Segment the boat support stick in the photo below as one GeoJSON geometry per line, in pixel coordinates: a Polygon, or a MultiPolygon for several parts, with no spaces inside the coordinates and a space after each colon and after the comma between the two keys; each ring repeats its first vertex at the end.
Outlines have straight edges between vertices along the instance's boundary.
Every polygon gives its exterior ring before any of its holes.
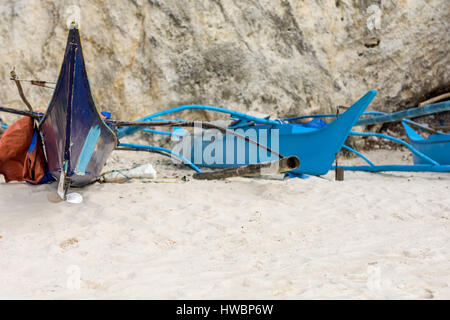
{"type": "Polygon", "coordinates": [[[33,109],[32,106],[26,98],[24,94],[23,89],[16,73],[15,72],[14,68],[10,73],[11,77],[11,81],[12,79],[15,83],[19,92],[19,94],[22,100],[26,105],[30,112],[31,111],[32,113],[33,109]]]}

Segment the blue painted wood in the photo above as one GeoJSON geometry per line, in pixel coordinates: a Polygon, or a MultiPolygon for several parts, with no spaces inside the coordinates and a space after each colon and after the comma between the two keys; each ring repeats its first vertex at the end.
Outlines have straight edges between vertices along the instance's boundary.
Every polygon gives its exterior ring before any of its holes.
{"type": "MultiPolygon", "coordinates": [[[[337,116],[337,114],[314,114],[310,115],[305,115],[292,117],[288,118],[284,118],[283,121],[290,121],[303,119],[316,118],[336,118],[337,116]]],[[[378,115],[376,116],[382,115],[386,115],[388,114],[384,112],[374,111],[365,111],[362,115],[362,116],[369,115],[378,115]]]]}
{"type": "MultiPolygon", "coordinates": [[[[385,134],[369,132],[351,132],[350,135],[363,136],[374,136],[396,142],[405,146],[413,153],[414,165],[375,165],[368,159],[357,151],[345,146],[345,148],[363,158],[370,165],[350,166],[338,166],[344,168],[344,170],[355,171],[380,172],[394,171],[407,172],[450,172],[450,135],[441,133],[434,134],[427,139],[425,139],[409,126],[407,123],[416,123],[409,120],[403,120],[402,123],[412,143],[408,143],[400,139],[385,134]]],[[[423,126],[423,130],[429,131],[429,128],[423,126]]]]}
{"type": "MultiPolygon", "coordinates": [[[[327,173],[331,167],[336,155],[340,150],[352,127],[376,95],[376,90],[371,90],[344,113],[335,120],[324,127],[319,129],[302,127],[302,125],[293,123],[277,123],[263,124],[240,129],[249,136],[260,143],[265,144],[261,141],[263,134],[267,134],[266,147],[274,148],[272,141],[273,135],[279,134],[279,139],[274,140],[279,143],[279,153],[285,156],[296,155],[300,160],[300,167],[293,172],[299,174],[308,174],[319,175],[327,173]]],[[[239,141],[232,135],[217,135],[213,141],[203,141],[205,137],[191,137],[190,144],[191,148],[183,154],[190,161],[199,166],[224,168],[276,160],[273,156],[262,152],[243,140],[239,141]],[[219,147],[215,150],[222,150],[222,154],[218,156],[214,152],[210,152],[217,161],[212,162],[206,157],[215,145],[219,147]],[[244,154],[245,156],[237,157],[244,154]]]]}
{"type": "Polygon", "coordinates": [[[84,175],[86,173],[86,169],[98,144],[101,132],[99,127],[97,124],[95,127],[91,128],[85,141],[75,169],[75,172],[80,175],[84,175]]]}
{"type": "Polygon", "coordinates": [[[426,155],[417,150],[411,145],[404,141],[398,138],[393,137],[385,134],[370,132],[356,132],[352,131],[351,130],[350,135],[359,136],[370,136],[379,137],[385,139],[390,140],[403,145],[409,149],[412,153],[419,157],[423,159],[426,163],[434,165],[439,165],[439,163],[438,163],[426,155]]]}
{"type": "MultiPolygon", "coordinates": [[[[450,165],[450,134],[447,134],[439,132],[429,136],[427,139],[424,138],[409,125],[407,121],[402,121],[402,124],[408,136],[411,145],[417,150],[428,157],[432,159],[441,165],[450,165]]],[[[413,160],[414,164],[422,165],[427,162],[422,158],[413,153],[413,160]]],[[[427,129],[425,128],[422,130],[427,131],[427,129]]]]}

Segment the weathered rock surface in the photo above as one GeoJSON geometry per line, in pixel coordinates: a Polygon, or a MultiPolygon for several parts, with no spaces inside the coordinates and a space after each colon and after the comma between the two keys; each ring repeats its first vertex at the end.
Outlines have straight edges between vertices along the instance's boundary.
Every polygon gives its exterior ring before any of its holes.
{"type": "MultiPolygon", "coordinates": [[[[3,0],[0,6],[0,58],[0,105],[18,107],[23,105],[8,75],[13,65],[21,78],[56,79],[63,56],[67,33],[66,21],[73,10],[68,8],[75,4],[81,8],[80,28],[91,85],[96,99],[102,110],[111,110],[115,118],[134,119],[158,110],[183,104],[198,103],[228,107],[242,111],[258,111],[279,117],[320,111],[329,113],[337,105],[349,105],[371,88],[380,91],[371,108],[387,111],[413,106],[431,92],[448,89],[450,82],[449,34],[450,4],[449,0],[363,0],[305,1],[295,0],[133,0],[95,1],[3,0]]],[[[25,85],[26,94],[36,107],[46,108],[53,90],[25,85]]]]}

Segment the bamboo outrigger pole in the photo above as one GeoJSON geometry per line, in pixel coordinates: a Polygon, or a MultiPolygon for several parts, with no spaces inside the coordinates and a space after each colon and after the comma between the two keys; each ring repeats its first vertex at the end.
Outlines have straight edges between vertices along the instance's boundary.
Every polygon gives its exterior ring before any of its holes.
{"type": "Polygon", "coordinates": [[[196,127],[208,129],[216,129],[226,134],[232,135],[242,139],[247,142],[251,143],[280,158],[284,158],[281,154],[253,140],[246,136],[240,134],[232,130],[218,126],[214,124],[206,122],[194,121],[177,120],[161,121],[128,121],[106,120],[105,122],[114,127],[122,127],[143,126],[148,127],[167,126],[192,127],[196,127]]]}
{"type": "Polygon", "coordinates": [[[450,111],[450,101],[444,101],[433,104],[424,106],[420,108],[414,108],[393,113],[389,114],[385,114],[362,119],[356,122],[355,126],[367,125],[379,123],[386,123],[391,122],[398,121],[404,118],[408,118],[406,119],[432,114],[445,111],[450,111]]]}
{"type": "Polygon", "coordinates": [[[0,111],[1,111],[18,115],[27,116],[37,120],[39,120],[42,114],[37,112],[24,110],[19,110],[11,108],[5,107],[0,107],[0,111]]]}

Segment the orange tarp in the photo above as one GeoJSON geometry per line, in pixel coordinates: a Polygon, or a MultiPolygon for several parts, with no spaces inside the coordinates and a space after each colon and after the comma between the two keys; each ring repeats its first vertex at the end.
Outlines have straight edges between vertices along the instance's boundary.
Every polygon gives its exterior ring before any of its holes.
{"type": "Polygon", "coordinates": [[[40,135],[36,133],[36,143],[34,148],[30,150],[30,146],[33,140],[34,128],[33,120],[29,117],[23,117],[7,129],[0,138],[0,174],[4,175],[6,182],[13,181],[27,181],[36,185],[45,176],[45,159],[40,135]]]}

